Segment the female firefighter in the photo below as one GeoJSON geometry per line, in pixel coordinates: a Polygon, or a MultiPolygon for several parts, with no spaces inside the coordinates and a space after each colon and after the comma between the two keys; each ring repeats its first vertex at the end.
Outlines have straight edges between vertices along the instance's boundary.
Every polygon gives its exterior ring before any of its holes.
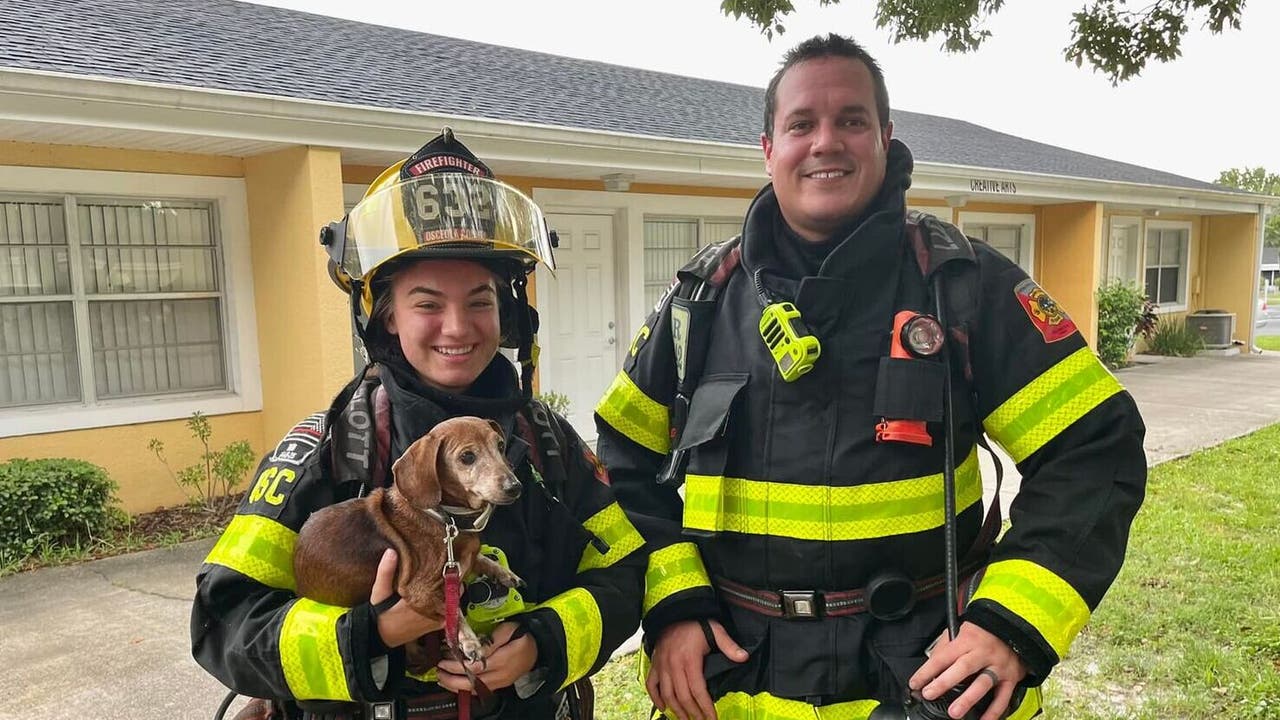
{"type": "Polygon", "coordinates": [[[329,607],[296,595],[291,555],[301,526],[313,511],[389,484],[391,465],[408,445],[446,418],[469,415],[493,419],[505,430],[508,459],[524,487],[519,500],[482,518],[455,514],[459,529],[480,533],[482,551],[511,568],[527,585],[509,591],[473,581],[459,603],[473,628],[492,631],[484,663],[469,663],[473,676],[495,694],[473,714],[511,718],[589,717],[589,686],[584,682],[638,626],[645,564],[640,536],[615,502],[602,466],[567,421],[530,397],[536,314],[527,301],[524,284],[538,261],[553,262],[544,215],[525,195],[493,179],[492,172],[447,130],[416,153],[385,171],[344,219],[321,232],[334,278],[347,292],[371,362],[335,397],[328,410],[300,421],[259,465],[258,479],[199,572],[191,624],[192,654],[203,667],[236,693],[271,700],[271,713],[304,718],[447,718],[473,711],[453,693],[478,691],[458,661],[446,659],[430,672],[413,675],[406,670],[404,645],[433,628],[392,593],[396,553],[385,553],[370,600],[356,607],[329,607]],[[518,349],[522,379],[499,346],[518,349]]]}

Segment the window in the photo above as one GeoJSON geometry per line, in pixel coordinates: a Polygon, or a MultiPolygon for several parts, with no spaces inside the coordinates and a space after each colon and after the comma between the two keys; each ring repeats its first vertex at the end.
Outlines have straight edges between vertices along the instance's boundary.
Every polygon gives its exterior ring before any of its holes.
{"type": "Polygon", "coordinates": [[[663,292],[671,285],[677,273],[700,247],[729,239],[740,232],[741,221],[691,218],[646,218],[644,225],[644,292],[645,308],[656,306],[663,292]]]}
{"type": "Polygon", "coordinates": [[[959,219],[959,223],[966,235],[983,241],[1021,267],[1029,275],[1033,275],[1034,215],[966,212],[961,211],[959,219]]]}
{"type": "Polygon", "coordinates": [[[110,199],[75,196],[0,196],[0,378],[0,409],[76,402],[91,406],[108,400],[229,389],[223,314],[222,269],[215,205],[210,201],[110,199]]]}
{"type": "Polygon", "coordinates": [[[1173,306],[1185,306],[1190,230],[1187,224],[1161,223],[1149,222],[1146,229],[1145,266],[1145,294],[1162,307],[1173,306]]]}

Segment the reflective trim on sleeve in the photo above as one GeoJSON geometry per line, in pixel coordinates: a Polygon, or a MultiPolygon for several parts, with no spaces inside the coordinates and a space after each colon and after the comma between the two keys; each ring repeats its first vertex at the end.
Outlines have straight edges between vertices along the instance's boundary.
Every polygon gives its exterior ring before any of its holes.
{"type": "MultiPolygon", "coordinates": [[[[738,533],[823,541],[860,540],[913,533],[942,527],[944,514],[942,477],[940,473],[921,477],[848,487],[816,486],[715,476],[687,475],[685,484],[684,527],[694,530],[738,533]]],[[[976,448],[972,448],[957,470],[957,507],[960,511],[982,500],[982,490],[976,448]]]]}
{"type": "Polygon", "coordinates": [[[620,371],[596,408],[596,413],[611,426],[625,436],[640,445],[659,454],[666,455],[670,447],[669,409],[646,395],[624,371],[620,371]]]}
{"type": "Polygon", "coordinates": [[[767,693],[752,695],[742,692],[730,692],[714,702],[716,713],[720,720],[866,720],[879,705],[879,701],[870,699],[849,701],[816,707],[802,701],[780,698],[767,693]]]}
{"type": "Polygon", "coordinates": [[[1059,659],[1064,657],[1071,643],[1090,617],[1090,610],[1080,594],[1067,582],[1046,568],[1026,560],[1007,560],[994,563],[988,567],[971,602],[989,600],[998,604],[1020,617],[1036,629],[1057,654],[1059,659]]]}
{"type": "Polygon", "coordinates": [[[1039,714],[1043,706],[1042,685],[1037,687],[1027,688],[1022,701],[1013,712],[1008,715],[1004,720],[1029,720],[1039,714]]]}
{"type": "Polygon", "coordinates": [[[351,694],[346,682],[343,660],[339,650],[337,623],[348,609],[325,605],[301,597],[287,612],[281,630],[279,644],[281,664],[291,693],[299,699],[352,700],[351,694]]]}
{"type": "Polygon", "coordinates": [[[614,502],[587,520],[583,525],[609,546],[608,552],[602,555],[590,542],[584,551],[577,570],[578,573],[591,569],[610,567],[644,545],[644,539],[632,524],[618,503],[614,502]]]}
{"type": "Polygon", "coordinates": [[[297,533],[273,519],[255,515],[235,515],[205,560],[206,563],[221,565],[241,573],[268,587],[295,591],[296,585],[293,568],[293,556],[297,533]]]}
{"type": "Polygon", "coordinates": [[[567,669],[565,680],[560,690],[583,677],[589,672],[599,655],[603,631],[602,617],[597,603],[589,591],[583,588],[574,588],[552,598],[538,606],[551,609],[560,617],[565,636],[567,669]]]}
{"type": "Polygon", "coordinates": [[[649,557],[645,580],[645,593],[643,601],[643,613],[647,615],[650,610],[665,598],[681,591],[697,587],[711,587],[710,579],[703,563],[696,545],[690,542],[682,542],[673,544],[655,551],[649,557]]]}
{"type": "Polygon", "coordinates": [[[1024,460],[1109,397],[1123,390],[1122,386],[1098,360],[1090,348],[1084,347],[1061,361],[1014,394],[984,420],[983,425],[987,433],[1001,445],[1016,463],[1024,460]]]}

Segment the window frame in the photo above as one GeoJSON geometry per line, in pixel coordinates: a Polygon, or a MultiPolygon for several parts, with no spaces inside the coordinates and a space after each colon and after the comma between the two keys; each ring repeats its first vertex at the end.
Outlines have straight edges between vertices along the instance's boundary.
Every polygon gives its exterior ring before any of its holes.
{"type": "MultiPolygon", "coordinates": [[[[740,234],[742,219],[712,215],[684,214],[650,213],[645,213],[642,218],[642,233],[641,242],[643,259],[643,252],[647,252],[649,248],[645,244],[647,234],[643,232],[649,222],[671,222],[692,223],[696,224],[696,230],[695,245],[686,257],[685,262],[708,244],[706,227],[708,223],[726,224],[733,225],[739,229],[734,235],[740,234]]],[[[665,291],[675,279],[674,275],[660,281],[651,281],[647,278],[643,278],[642,292],[647,294],[650,288],[661,285],[661,289],[665,291]]],[[[645,297],[646,305],[652,305],[645,297]]]]}
{"type": "MultiPolygon", "coordinates": [[[[77,201],[112,200],[210,202],[213,227],[218,236],[216,271],[223,282],[221,289],[222,333],[227,388],[112,399],[97,399],[88,337],[89,327],[79,308],[90,300],[83,291],[83,279],[73,283],[72,298],[82,397],[80,401],[13,407],[0,410],[0,438],[187,418],[196,410],[208,415],[261,411],[262,397],[246,193],[243,179],[108,171],[0,166],[0,194],[7,196],[62,198],[65,215],[74,213],[77,201]]],[[[79,257],[74,251],[79,245],[70,241],[76,230],[68,226],[68,251],[73,275],[80,273],[79,257]]],[[[133,293],[115,299],[135,298],[133,293]]]]}
{"type": "MultiPolygon", "coordinates": [[[[1186,312],[1189,308],[1188,299],[1190,295],[1190,268],[1193,237],[1193,223],[1189,221],[1175,220],[1148,220],[1143,221],[1141,239],[1141,271],[1140,286],[1145,294],[1146,280],[1146,273],[1149,268],[1147,254],[1147,235],[1150,230],[1185,230],[1186,238],[1180,263],[1179,295],[1181,300],[1171,303],[1156,303],[1156,312],[1160,314],[1186,312]]],[[[1167,265],[1159,265],[1158,267],[1172,267],[1167,265]]]]}
{"type": "Polygon", "coordinates": [[[1032,214],[1010,213],[968,212],[961,210],[956,219],[956,225],[967,235],[965,228],[966,224],[1012,226],[1017,225],[1022,227],[1022,240],[1025,244],[1027,258],[1025,263],[1017,263],[1026,273],[1031,278],[1035,279],[1036,227],[1036,216],[1032,214]]]}

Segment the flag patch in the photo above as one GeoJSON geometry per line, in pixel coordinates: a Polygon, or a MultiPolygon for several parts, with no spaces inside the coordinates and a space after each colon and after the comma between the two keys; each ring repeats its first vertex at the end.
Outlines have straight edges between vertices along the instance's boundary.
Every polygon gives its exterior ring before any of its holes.
{"type": "Polygon", "coordinates": [[[270,456],[269,461],[273,463],[285,463],[295,465],[299,465],[316,450],[324,434],[325,414],[321,412],[312,415],[299,422],[281,441],[270,456]]]}

